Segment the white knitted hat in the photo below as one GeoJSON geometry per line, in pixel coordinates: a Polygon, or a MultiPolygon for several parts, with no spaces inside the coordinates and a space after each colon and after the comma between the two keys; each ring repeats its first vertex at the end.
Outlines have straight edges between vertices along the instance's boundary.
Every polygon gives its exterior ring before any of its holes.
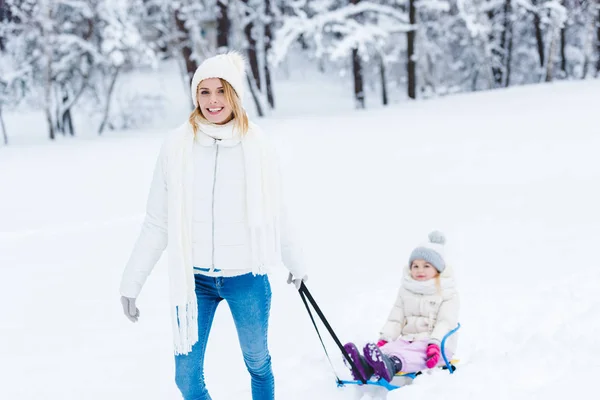
{"type": "Polygon", "coordinates": [[[195,109],[198,105],[196,93],[198,86],[202,80],[213,78],[218,78],[226,80],[234,89],[241,101],[244,95],[245,61],[243,57],[240,53],[231,50],[230,52],[211,57],[203,61],[194,74],[191,85],[191,93],[193,102],[195,109]]]}
{"type": "Polygon", "coordinates": [[[413,250],[409,258],[409,267],[415,259],[422,259],[428,262],[441,273],[443,272],[446,266],[444,257],[445,255],[444,247],[446,240],[444,234],[438,231],[434,231],[429,234],[429,242],[423,243],[413,250]]]}

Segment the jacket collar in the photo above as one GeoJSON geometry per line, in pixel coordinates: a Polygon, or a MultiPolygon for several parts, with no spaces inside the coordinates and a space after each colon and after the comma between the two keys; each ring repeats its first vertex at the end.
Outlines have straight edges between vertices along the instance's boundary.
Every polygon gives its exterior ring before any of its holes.
{"type": "Polygon", "coordinates": [[[241,142],[241,138],[232,121],[224,125],[219,125],[205,124],[198,122],[198,130],[195,136],[195,142],[202,146],[209,147],[217,145],[227,147],[232,147],[237,145],[241,142]]]}

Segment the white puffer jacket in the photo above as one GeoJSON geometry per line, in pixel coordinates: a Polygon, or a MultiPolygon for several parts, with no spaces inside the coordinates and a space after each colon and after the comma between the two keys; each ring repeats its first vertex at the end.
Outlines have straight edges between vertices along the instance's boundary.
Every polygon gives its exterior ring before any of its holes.
{"type": "MultiPolygon", "coordinates": [[[[432,343],[440,344],[444,336],[458,325],[459,298],[456,288],[452,269],[449,265],[440,276],[440,289],[436,285],[436,278],[424,282],[413,280],[408,265],[403,272],[402,284],[399,290],[396,301],[390,313],[387,321],[380,333],[380,338],[389,342],[399,339],[410,341],[425,339],[430,339],[432,343]]],[[[457,332],[446,341],[446,351],[455,353],[457,342],[457,332]]]]}
{"type": "MultiPolygon", "coordinates": [[[[252,271],[249,225],[247,221],[246,200],[246,186],[243,148],[240,140],[234,138],[217,140],[199,131],[194,141],[193,154],[193,164],[192,257],[193,266],[204,269],[220,269],[223,276],[234,276],[252,271]]],[[[156,167],[147,202],[147,213],[142,229],[122,278],[120,293],[124,296],[134,298],[138,296],[147,278],[167,246],[168,238],[168,209],[167,205],[168,191],[166,175],[166,153],[161,153],[156,167]]],[[[302,251],[295,239],[288,221],[284,204],[282,204],[281,217],[281,254],[285,267],[297,277],[301,277],[306,274],[302,260],[302,251]]]]}

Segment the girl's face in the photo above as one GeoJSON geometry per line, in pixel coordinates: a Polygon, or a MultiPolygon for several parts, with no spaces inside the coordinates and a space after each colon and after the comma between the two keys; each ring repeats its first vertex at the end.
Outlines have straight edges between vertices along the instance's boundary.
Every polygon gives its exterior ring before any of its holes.
{"type": "Polygon", "coordinates": [[[429,263],[422,259],[418,259],[413,261],[410,267],[410,272],[411,276],[414,280],[421,281],[426,281],[432,279],[438,275],[438,271],[429,263]]]}
{"type": "Polygon", "coordinates": [[[233,117],[233,111],[224,94],[224,89],[220,79],[218,77],[202,80],[198,86],[197,93],[198,105],[203,116],[210,122],[216,124],[224,124],[230,121],[233,117]]]}

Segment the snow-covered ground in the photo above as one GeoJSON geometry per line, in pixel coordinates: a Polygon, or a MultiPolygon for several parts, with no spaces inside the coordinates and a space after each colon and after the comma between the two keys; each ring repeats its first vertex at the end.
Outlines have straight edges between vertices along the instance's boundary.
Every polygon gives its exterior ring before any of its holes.
{"type": "MultiPolygon", "coordinates": [[[[260,124],[277,139],[285,163],[287,191],[304,243],[310,278],[307,285],[343,341],[375,340],[395,297],[401,270],[411,249],[434,228],[446,232],[450,261],[457,271],[462,300],[458,371],[453,377],[441,371],[418,378],[413,385],[389,394],[388,399],[553,399],[565,399],[593,393],[600,373],[600,262],[596,256],[600,235],[600,134],[597,122],[600,82],[586,81],[457,96],[361,112],[320,112],[311,117],[273,116],[260,124]]],[[[165,257],[160,261],[140,296],[141,322],[132,325],[122,314],[118,291],[120,276],[140,226],[160,136],[155,133],[68,140],[52,144],[21,144],[0,150],[0,399],[178,399],[171,347],[165,257]]],[[[272,275],[273,298],[270,339],[278,400],[368,398],[354,388],[339,389],[298,294],[285,283],[285,270],[272,275]]],[[[224,302],[217,313],[207,349],[206,382],[214,399],[250,399],[249,382],[229,312],[224,302]]],[[[339,376],[349,377],[332,340],[326,339],[339,376]]],[[[302,98],[301,107],[312,99],[302,98]]]]}

